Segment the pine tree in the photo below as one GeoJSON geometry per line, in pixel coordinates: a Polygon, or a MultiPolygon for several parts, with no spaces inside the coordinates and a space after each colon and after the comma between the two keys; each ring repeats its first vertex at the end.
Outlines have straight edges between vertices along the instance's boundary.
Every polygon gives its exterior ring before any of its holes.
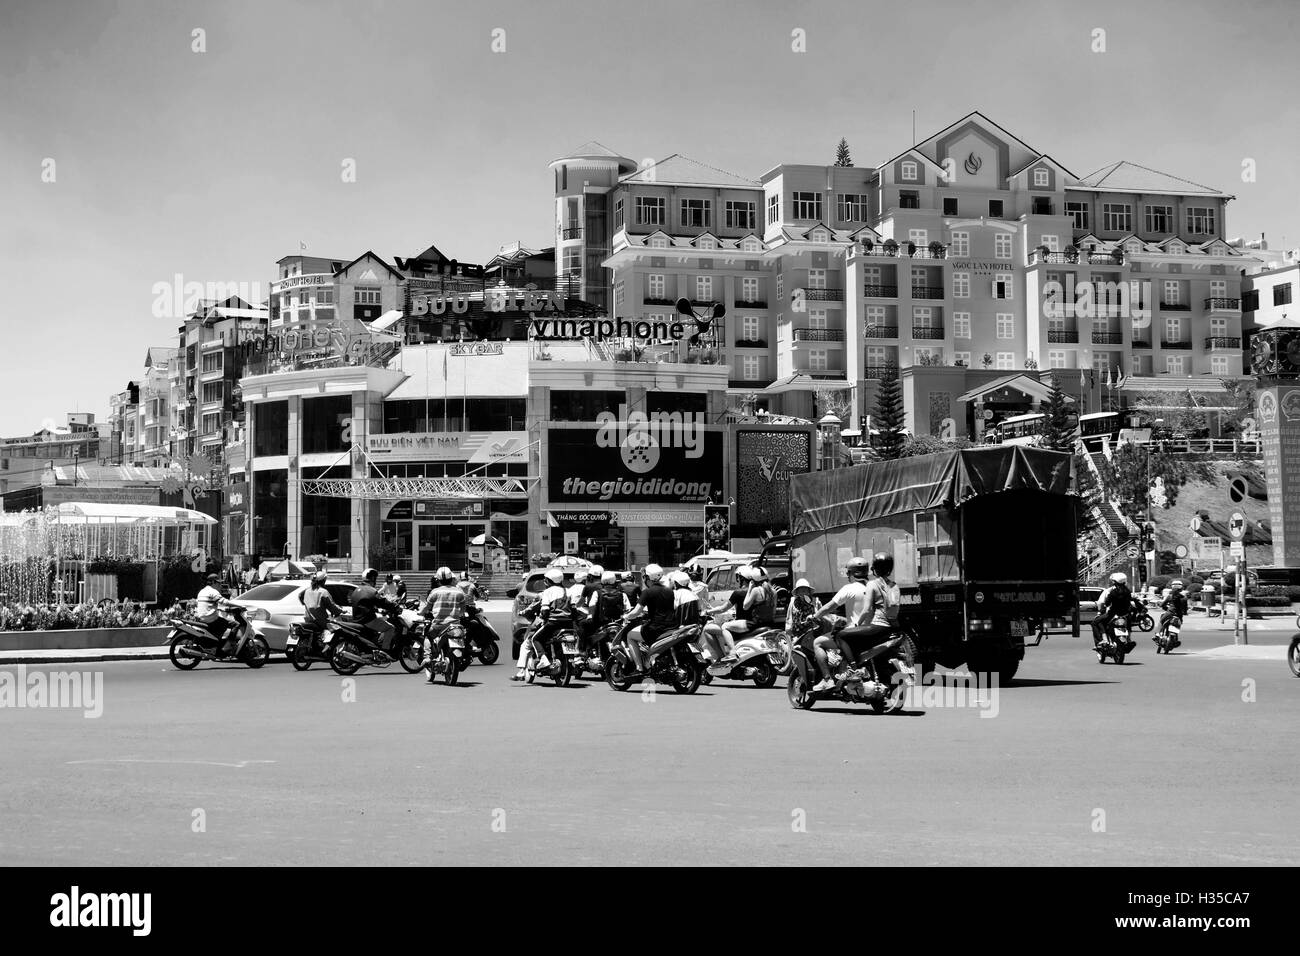
{"type": "Polygon", "coordinates": [[[1072,415],[1064,394],[1060,389],[1053,388],[1047,409],[1045,411],[1046,417],[1041,440],[1041,447],[1052,450],[1067,452],[1073,449],[1074,441],[1073,436],[1074,428],[1072,415]]]}
{"type": "Polygon", "coordinates": [[[876,398],[876,410],[873,425],[878,432],[874,446],[879,457],[885,461],[900,458],[904,442],[904,417],[902,397],[897,368],[889,365],[881,378],[876,398]]]}
{"type": "Polygon", "coordinates": [[[849,146],[846,139],[842,138],[836,148],[836,157],[834,165],[838,167],[852,167],[853,163],[850,156],[849,146]]]}

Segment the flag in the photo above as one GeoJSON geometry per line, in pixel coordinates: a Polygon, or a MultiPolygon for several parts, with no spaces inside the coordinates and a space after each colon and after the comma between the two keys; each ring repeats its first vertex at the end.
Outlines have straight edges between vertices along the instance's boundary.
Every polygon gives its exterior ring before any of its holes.
{"type": "Polygon", "coordinates": [[[1118,376],[1116,382],[1116,388],[1122,388],[1126,380],[1125,372],[1124,374],[1121,368],[1118,372],[1118,376]]]}
{"type": "Polygon", "coordinates": [[[548,527],[555,528],[559,527],[558,523],[554,517],[553,513],[548,510],[547,513],[548,527]]]}
{"type": "Polygon", "coordinates": [[[1082,389],[1086,387],[1086,383],[1085,374],[1081,368],[1080,373],[1080,388],[1082,389]]]}
{"type": "Polygon", "coordinates": [[[1107,388],[1112,388],[1112,381],[1110,367],[1108,364],[1106,367],[1106,373],[1105,384],[1107,388]]]}

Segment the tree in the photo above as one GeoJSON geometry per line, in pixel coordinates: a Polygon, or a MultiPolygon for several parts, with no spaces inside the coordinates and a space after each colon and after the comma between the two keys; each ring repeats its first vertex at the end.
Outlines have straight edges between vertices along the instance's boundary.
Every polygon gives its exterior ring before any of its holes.
{"type": "Polygon", "coordinates": [[[1074,422],[1072,412],[1061,389],[1053,388],[1045,413],[1046,417],[1040,445],[1048,449],[1065,452],[1072,451],[1074,444],[1074,422]]]}
{"type": "Polygon", "coordinates": [[[1256,413],[1256,384],[1254,378],[1245,380],[1223,379],[1221,382],[1229,397],[1229,403],[1234,411],[1221,413],[1222,431],[1225,435],[1240,435],[1247,419],[1254,420],[1256,413]]]}
{"type": "Polygon", "coordinates": [[[850,156],[849,146],[846,139],[842,138],[836,148],[836,157],[834,165],[838,167],[852,167],[853,163],[850,156]]]}
{"type": "Polygon", "coordinates": [[[1179,459],[1149,444],[1143,445],[1125,443],[1116,448],[1109,462],[1101,467],[1107,497],[1132,521],[1143,522],[1149,509],[1151,489],[1156,480],[1161,482],[1165,499],[1162,507],[1169,508],[1176,504],[1179,490],[1190,480],[1204,480],[1200,469],[1192,468],[1179,459]]]}
{"type": "Polygon", "coordinates": [[[878,433],[874,446],[880,458],[886,460],[900,458],[904,440],[904,417],[902,396],[897,367],[888,366],[882,376],[876,398],[876,410],[873,424],[878,433]]]}

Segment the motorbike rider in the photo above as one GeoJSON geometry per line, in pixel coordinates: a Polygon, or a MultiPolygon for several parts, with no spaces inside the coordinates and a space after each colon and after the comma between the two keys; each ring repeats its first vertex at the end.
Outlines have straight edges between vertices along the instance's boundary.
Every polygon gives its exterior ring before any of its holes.
{"type": "MultiPolygon", "coordinates": [[[[871,565],[864,557],[851,558],[846,567],[846,574],[850,580],[826,603],[810,616],[809,621],[823,621],[833,612],[843,609],[845,618],[849,627],[855,627],[863,623],[869,607],[871,591],[867,582],[870,573],[871,565]]],[[[826,652],[836,649],[850,665],[853,659],[851,647],[834,633],[824,633],[814,639],[814,657],[823,679],[812,689],[823,690],[832,688],[835,684],[831,664],[826,652]]]]}
{"type": "Polygon", "coordinates": [[[606,570],[601,576],[599,587],[593,593],[587,605],[593,625],[592,640],[600,629],[614,625],[626,614],[630,611],[632,606],[626,594],[618,585],[616,572],[606,570]]]}
{"type": "Polygon", "coordinates": [[[396,601],[399,596],[394,574],[390,572],[385,575],[385,582],[380,592],[383,597],[389,600],[396,601]]]}
{"type": "Polygon", "coordinates": [[[309,587],[299,594],[299,599],[305,608],[304,624],[317,632],[322,631],[330,618],[340,616],[343,612],[324,585],[328,576],[326,571],[318,571],[312,575],[309,587]]]}
{"type": "Polygon", "coordinates": [[[633,618],[645,618],[645,622],[629,631],[627,644],[638,674],[645,671],[645,651],[661,635],[675,626],[675,599],[672,590],[662,581],[664,573],[661,566],[651,563],[644,568],[643,574],[646,584],[641,590],[637,605],[630,613],[633,618]]]}
{"type": "Polygon", "coordinates": [[[194,615],[197,622],[202,623],[218,642],[217,647],[218,656],[225,653],[230,642],[225,638],[229,625],[220,612],[220,605],[226,599],[219,588],[219,575],[210,572],[205,579],[205,585],[197,595],[194,615]]]}
{"type": "MultiPolygon", "coordinates": [[[[881,552],[874,555],[870,567],[873,576],[867,582],[867,606],[861,617],[859,626],[842,629],[837,636],[849,654],[847,660],[851,663],[856,659],[856,652],[869,649],[887,640],[896,633],[900,606],[900,588],[893,579],[894,559],[892,555],[881,552]]],[[[910,644],[905,644],[898,655],[904,674],[910,677],[914,663],[911,656],[910,644]]]]}
{"type": "Polygon", "coordinates": [[[439,660],[447,655],[446,631],[450,625],[464,622],[472,606],[472,600],[460,586],[455,574],[449,567],[443,566],[435,571],[434,580],[436,585],[430,592],[420,609],[420,613],[430,622],[424,641],[422,667],[429,670],[428,683],[434,683],[435,675],[433,670],[435,639],[439,660]]]}
{"type": "Polygon", "coordinates": [[[534,626],[525,634],[521,644],[517,673],[511,680],[525,680],[527,663],[531,654],[539,655],[538,667],[544,669],[551,664],[544,651],[546,640],[563,628],[571,624],[573,619],[567,590],[563,587],[564,573],[558,568],[551,568],[545,571],[544,577],[548,583],[535,604],[536,614],[534,626]]]}
{"type": "Polygon", "coordinates": [[[702,566],[697,563],[689,566],[687,572],[691,580],[691,587],[699,600],[702,608],[707,607],[708,601],[708,588],[704,580],[704,570],[702,566]]]}
{"type": "Polygon", "coordinates": [[[1127,575],[1122,572],[1116,572],[1110,576],[1109,585],[1098,598],[1098,612],[1091,623],[1094,636],[1094,649],[1103,642],[1106,630],[1115,619],[1130,614],[1133,608],[1133,597],[1127,582],[1127,575]]]}
{"type": "MultiPolygon", "coordinates": [[[[1163,612],[1159,624],[1159,632],[1164,633],[1170,621],[1176,618],[1181,622],[1185,618],[1188,611],[1188,600],[1184,590],[1184,583],[1180,580],[1174,580],[1170,585],[1169,591],[1165,596],[1160,606],[1163,612]]],[[[1176,637],[1171,647],[1181,643],[1176,637]]]]}
{"type": "Polygon", "coordinates": [[[378,571],[374,568],[368,568],[363,574],[363,583],[353,593],[350,600],[352,608],[352,620],[370,633],[378,645],[387,652],[391,649],[394,635],[394,627],[378,612],[386,611],[395,615],[400,614],[400,607],[377,591],[378,571]]]}
{"type": "Polygon", "coordinates": [[[704,616],[704,607],[692,586],[690,575],[684,571],[678,570],[669,575],[669,583],[673,590],[675,620],[674,627],[698,624],[704,616]]]}
{"type": "Polygon", "coordinates": [[[797,631],[820,609],[821,603],[814,593],[811,583],[805,578],[800,578],[796,583],[787,613],[787,629],[791,632],[797,631]]]}
{"type": "Polygon", "coordinates": [[[397,603],[401,604],[405,601],[407,594],[407,587],[400,574],[394,574],[393,579],[395,586],[396,595],[395,599],[397,603]]]}

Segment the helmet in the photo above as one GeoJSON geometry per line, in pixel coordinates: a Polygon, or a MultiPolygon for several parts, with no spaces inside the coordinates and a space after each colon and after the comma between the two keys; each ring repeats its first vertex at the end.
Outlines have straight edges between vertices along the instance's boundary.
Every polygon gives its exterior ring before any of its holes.
{"type": "Polygon", "coordinates": [[[594,579],[601,579],[604,573],[604,569],[602,565],[595,564],[588,569],[586,573],[588,576],[594,579]]]}
{"type": "Polygon", "coordinates": [[[562,584],[564,577],[563,571],[558,568],[551,568],[546,571],[544,576],[547,581],[553,584],[562,584]]]}
{"type": "Polygon", "coordinates": [[[736,570],[736,575],[738,579],[745,581],[751,581],[755,579],[754,568],[749,565],[741,565],[736,570]]]}
{"type": "Polygon", "coordinates": [[[870,569],[869,561],[861,556],[850,559],[845,570],[848,577],[855,578],[861,578],[866,577],[870,569]]]}
{"type": "Polygon", "coordinates": [[[378,578],[378,571],[374,568],[367,568],[363,575],[363,579],[367,582],[372,583],[378,578]]]}
{"type": "Polygon", "coordinates": [[[394,581],[394,574],[391,572],[385,574],[385,581],[394,581]]]}
{"type": "Polygon", "coordinates": [[[210,573],[206,575],[205,580],[209,583],[215,583],[219,581],[219,575],[215,573],[210,573]]]}
{"type": "Polygon", "coordinates": [[[643,572],[647,581],[659,581],[662,577],[664,572],[661,566],[657,564],[652,563],[645,566],[643,572]]]}
{"type": "Polygon", "coordinates": [[[1109,579],[1112,584],[1123,585],[1127,585],[1127,575],[1122,572],[1116,572],[1111,574],[1109,579]]]}
{"type": "Polygon", "coordinates": [[[607,585],[616,583],[617,579],[616,573],[612,571],[606,571],[601,574],[601,583],[607,585]]]}
{"type": "Polygon", "coordinates": [[[802,588],[812,589],[811,583],[805,578],[801,578],[796,582],[794,590],[797,591],[802,588]]]}
{"type": "Polygon", "coordinates": [[[395,582],[400,582],[402,579],[400,574],[394,574],[392,577],[395,582]]]}
{"type": "Polygon", "coordinates": [[[1180,580],[1174,580],[1170,585],[1171,590],[1182,590],[1184,587],[1184,583],[1180,580]]]}
{"type": "Polygon", "coordinates": [[[688,567],[687,572],[693,580],[703,580],[704,574],[704,568],[698,564],[695,564],[688,567]]]}
{"type": "Polygon", "coordinates": [[[762,582],[767,580],[768,576],[766,570],[760,566],[753,566],[751,570],[752,579],[757,582],[762,582]]]}
{"type": "Polygon", "coordinates": [[[589,572],[585,570],[580,569],[574,572],[574,581],[577,583],[581,583],[586,582],[589,572]]]}
{"type": "Polygon", "coordinates": [[[679,570],[672,572],[669,576],[669,580],[672,585],[677,588],[686,588],[690,586],[691,582],[690,576],[684,571],[679,570]]]}
{"type": "Polygon", "coordinates": [[[311,579],[314,584],[323,584],[327,579],[327,572],[323,571],[319,571],[313,574],[311,579]]]}
{"type": "Polygon", "coordinates": [[[448,566],[441,566],[436,571],[435,576],[438,581],[445,584],[450,584],[456,582],[457,578],[454,572],[448,566]]]}
{"type": "Polygon", "coordinates": [[[879,552],[874,555],[871,563],[871,570],[878,575],[882,577],[888,577],[894,571],[894,560],[893,556],[883,552],[879,552]]]}

